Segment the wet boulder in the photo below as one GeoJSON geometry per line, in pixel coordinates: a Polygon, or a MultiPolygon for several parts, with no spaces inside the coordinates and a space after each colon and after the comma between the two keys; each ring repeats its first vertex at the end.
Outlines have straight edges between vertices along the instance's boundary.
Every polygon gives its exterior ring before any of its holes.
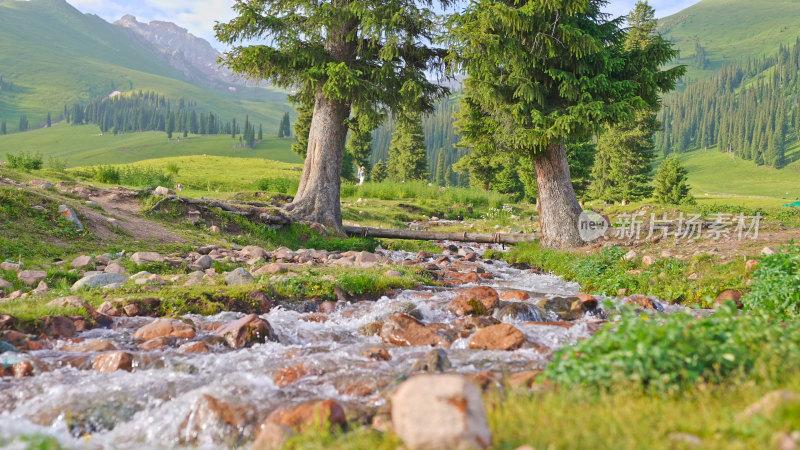
{"type": "Polygon", "coordinates": [[[578,297],[554,297],[547,299],[543,299],[537,302],[537,306],[549,315],[554,315],[559,320],[577,320],[583,317],[584,313],[594,309],[587,305],[578,297]]]}
{"type": "Polygon", "coordinates": [[[499,303],[499,297],[497,291],[492,288],[480,286],[461,291],[459,293],[455,299],[451,301],[446,309],[457,316],[473,315],[490,315],[497,307],[499,303]]]}
{"type": "Polygon", "coordinates": [[[519,322],[524,322],[533,321],[538,322],[543,320],[543,315],[540,309],[536,306],[530,303],[514,302],[508,302],[506,303],[501,303],[502,306],[495,311],[493,315],[494,318],[500,321],[519,322]]]}
{"type": "Polygon", "coordinates": [[[194,338],[196,333],[194,327],[182,321],[173,319],[158,319],[140,328],[134,332],[133,337],[138,340],[147,341],[157,338],[161,338],[165,337],[189,339],[194,338]]]}
{"type": "Polygon", "coordinates": [[[381,328],[380,335],[384,343],[400,346],[434,346],[438,347],[449,348],[451,343],[448,339],[432,330],[424,325],[411,315],[404,313],[396,313],[389,316],[384,322],[381,328]]]}
{"type": "Polygon", "coordinates": [[[182,345],[178,348],[178,351],[185,354],[198,353],[205,353],[209,352],[209,348],[205,342],[201,341],[195,341],[193,342],[189,342],[182,345]]]}
{"type": "Polygon", "coordinates": [[[179,439],[182,444],[195,445],[206,445],[217,446],[222,442],[234,447],[240,438],[241,430],[248,426],[252,426],[255,422],[254,409],[237,406],[207,394],[202,394],[182,422],[179,431],[179,439]]]}
{"type": "Polygon", "coordinates": [[[46,316],[40,321],[39,328],[41,333],[49,337],[59,338],[72,337],[76,334],[75,322],[71,318],[63,316],[46,316]]]}
{"type": "Polygon", "coordinates": [[[493,317],[481,316],[465,316],[463,317],[459,317],[454,323],[455,330],[469,332],[501,323],[493,317]]]}
{"type": "Polygon", "coordinates": [[[530,299],[530,295],[528,292],[517,290],[512,290],[510,291],[504,291],[500,293],[500,300],[508,301],[509,300],[524,301],[530,299]]]}
{"type": "Polygon", "coordinates": [[[239,348],[248,347],[256,343],[262,343],[268,340],[275,340],[276,338],[273,330],[270,324],[265,320],[260,318],[255,314],[251,314],[236,320],[225,324],[216,329],[216,335],[223,338],[230,347],[235,348],[239,348]]]}
{"type": "Polygon", "coordinates": [[[327,423],[332,430],[338,428],[345,428],[347,424],[344,408],[338,403],[332,400],[314,401],[294,406],[283,407],[270,414],[258,427],[256,431],[256,438],[252,448],[260,450],[280,449],[287,438],[295,432],[304,432],[321,423],[327,423]]]}
{"type": "Polygon", "coordinates": [[[422,371],[427,372],[442,372],[453,367],[444,349],[436,348],[426,353],[424,357],[416,361],[412,366],[411,370],[414,372],[418,372],[422,371]]]}
{"type": "Polygon", "coordinates": [[[492,439],[479,388],[462,375],[429,375],[414,376],[399,386],[391,398],[391,414],[394,430],[408,449],[453,449],[486,448],[491,445],[492,439]]]}
{"type": "Polygon", "coordinates": [[[133,360],[132,356],[127,352],[115,351],[114,352],[99,354],[94,360],[92,364],[93,370],[106,373],[113,372],[120,370],[128,371],[132,371],[133,360]]]}
{"type": "Polygon", "coordinates": [[[505,351],[519,349],[525,342],[525,338],[521,331],[512,325],[506,324],[499,324],[478,330],[469,340],[468,345],[470,349],[489,350],[498,350],[505,351]]]}

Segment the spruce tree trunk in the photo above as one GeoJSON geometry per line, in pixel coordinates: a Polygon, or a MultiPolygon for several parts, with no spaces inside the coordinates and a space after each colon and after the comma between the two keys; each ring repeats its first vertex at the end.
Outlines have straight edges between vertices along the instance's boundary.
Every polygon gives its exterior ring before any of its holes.
{"type": "Polygon", "coordinates": [[[537,209],[539,210],[542,236],[541,245],[548,248],[557,248],[562,249],[578,247],[584,243],[579,234],[578,227],[578,218],[582,210],[579,204],[571,182],[570,171],[566,154],[564,140],[548,145],[546,152],[535,159],[535,168],[538,191],[537,209]]]}
{"type": "Polygon", "coordinates": [[[342,231],[342,223],[340,203],[341,167],[348,128],[345,121],[350,116],[350,104],[340,101],[330,101],[321,92],[317,94],[309,133],[306,157],[298,191],[292,202],[286,208],[294,219],[321,223],[330,228],[342,231]]]}

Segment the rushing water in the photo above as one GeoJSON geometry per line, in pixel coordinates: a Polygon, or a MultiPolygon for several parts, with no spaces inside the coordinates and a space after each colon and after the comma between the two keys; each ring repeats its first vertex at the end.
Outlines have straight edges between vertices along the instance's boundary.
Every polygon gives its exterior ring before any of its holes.
{"type": "MultiPolygon", "coordinates": [[[[395,386],[431,348],[386,346],[392,358],[388,361],[373,361],[361,355],[366,349],[382,345],[379,336],[362,336],[358,328],[398,311],[407,311],[413,305],[421,314],[425,323],[453,323],[456,317],[445,309],[456,294],[454,290],[404,291],[394,297],[350,304],[328,315],[326,323],[302,320],[306,314],[279,307],[262,316],[271,324],[280,340],[234,351],[221,344],[210,345],[210,353],[181,354],[176,346],[150,351],[138,350],[131,334],[153,318],[116,318],[113,328],[89,330],[77,336],[82,339],[102,338],[135,355],[133,372],[100,373],[90,369],[93,354],[59,350],[68,342],[57,342],[52,348],[29,353],[48,369],[37,371],[37,376],[21,379],[3,378],[0,384],[0,437],[12,438],[33,433],[52,435],[71,448],[166,448],[186,445],[212,448],[230,444],[229,430],[207,427],[190,440],[185,429],[188,418],[205,393],[240,407],[260,419],[279,406],[311,399],[336,399],[350,411],[381,406],[383,393],[395,386]],[[272,381],[277,370],[302,363],[309,374],[282,388],[272,381]]],[[[536,347],[504,352],[468,350],[466,338],[455,341],[447,352],[453,370],[461,373],[510,372],[543,368],[547,357],[541,349],[556,349],[591,335],[589,317],[569,328],[510,322],[519,328],[536,347]]],[[[525,290],[534,298],[575,295],[580,286],[549,275],[541,275],[509,267],[506,263],[482,264],[496,278],[480,283],[501,290],[525,290]]],[[[195,323],[199,338],[214,343],[212,325],[242,317],[239,313],[228,312],[208,317],[192,315],[184,317],[195,323]]],[[[394,252],[394,259],[412,256],[394,252]]],[[[252,433],[251,428],[238,431],[245,436],[252,433]]],[[[18,440],[11,443],[23,447],[18,440]]]]}

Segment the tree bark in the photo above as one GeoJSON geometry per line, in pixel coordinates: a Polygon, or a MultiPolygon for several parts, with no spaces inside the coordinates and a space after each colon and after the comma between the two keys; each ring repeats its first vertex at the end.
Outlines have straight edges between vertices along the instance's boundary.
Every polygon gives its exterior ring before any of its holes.
{"type": "Polygon", "coordinates": [[[538,191],[538,205],[542,236],[541,245],[548,248],[557,248],[562,249],[579,247],[584,243],[579,234],[578,223],[578,218],[582,211],[572,185],[564,141],[549,144],[546,152],[535,159],[535,168],[538,191]]]}
{"type": "Polygon", "coordinates": [[[297,193],[292,203],[285,208],[294,219],[321,223],[330,228],[342,231],[342,223],[340,201],[340,194],[342,159],[348,130],[346,120],[350,114],[350,104],[342,101],[330,100],[320,92],[316,97],[312,121],[310,126],[307,153],[301,178],[297,193]]]}

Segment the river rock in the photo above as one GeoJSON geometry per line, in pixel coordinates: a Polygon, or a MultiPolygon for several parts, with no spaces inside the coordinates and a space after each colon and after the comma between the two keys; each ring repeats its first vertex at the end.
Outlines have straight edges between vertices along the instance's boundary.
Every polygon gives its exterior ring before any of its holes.
{"type": "Polygon", "coordinates": [[[227,274],[225,278],[228,285],[235,286],[249,284],[255,282],[253,275],[249,273],[246,269],[240,267],[227,274]]]}
{"type": "Polygon", "coordinates": [[[210,256],[206,255],[202,255],[193,263],[201,270],[205,270],[211,267],[212,267],[214,261],[213,260],[210,256]]]}
{"type": "Polygon", "coordinates": [[[764,247],[761,251],[761,255],[765,256],[774,255],[778,253],[778,251],[772,247],[764,247]]]}
{"type": "Polygon", "coordinates": [[[78,269],[85,269],[93,265],[94,262],[91,256],[87,255],[82,255],[75,258],[71,263],[71,267],[78,269]]]}
{"type": "Polygon", "coordinates": [[[129,353],[118,351],[97,355],[92,364],[92,369],[101,372],[106,372],[104,373],[119,371],[117,370],[131,371],[133,361],[132,357],[129,353]]]}
{"type": "Polygon", "coordinates": [[[453,323],[457,330],[468,332],[487,327],[499,324],[501,322],[490,316],[466,316],[460,317],[453,323]]]}
{"type": "Polygon", "coordinates": [[[468,345],[470,349],[489,350],[514,350],[519,348],[525,343],[525,336],[515,327],[508,324],[499,324],[478,330],[469,340],[468,345]]]}
{"type": "Polygon", "coordinates": [[[500,300],[506,300],[504,301],[513,300],[522,301],[529,300],[530,296],[528,292],[516,290],[510,291],[504,291],[500,293],[500,300]]]}
{"type": "Polygon", "coordinates": [[[46,271],[40,270],[24,270],[18,273],[18,279],[27,285],[32,286],[36,285],[47,277],[46,271]]]}
{"type": "Polygon", "coordinates": [[[240,430],[248,424],[253,422],[254,410],[236,406],[207,394],[203,394],[198,400],[182,422],[180,426],[179,437],[181,443],[194,445],[201,444],[217,444],[221,441],[235,443],[239,436],[240,430]]]}
{"type": "Polygon", "coordinates": [[[479,388],[461,375],[426,375],[414,376],[399,386],[391,398],[391,414],[394,431],[403,440],[405,447],[411,450],[422,449],[459,449],[486,448],[491,445],[492,440],[479,388]]]}
{"type": "Polygon", "coordinates": [[[281,263],[272,263],[263,266],[254,272],[254,275],[258,276],[265,275],[270,275],[284,273],[288,271],[289,267],[287,264],[281,263]]]}
{"type": "MultiPolygon", "coordinates": [[[[266,423],[273,423],[288,427],[299,432],[303,432],[320,423],[328,423],[332,429],[346,426],[347,421],[344,409],[341,405],[333,400],[325,400],[323,401],[308,402],[296,406],[284,407],[280,408],[269,415],[264,422],[262,426],[266,423]]],[[[257,433],[256,442],[260,439],[257,433]]]]}
{"type": "Polygon", "coordinates": [[[255,314],[251,314],[237,320],[224,324],[216,330],[216,335],[222,337],[228,344],[231,348],[238,348],[247,347],[257,343],[262,343],[268,340],[275,340],[274,332],[270,324],[265,320],[260,318],[255,314]]]}
{"type": "Polygon", "coordinates": [[[537,306],[546,312],[555,315],[560,320],[576,320],[582,318],[584,313],[588,310],[583,304],[583,302],[577,297],[556,297],[548,299],[544,299],[537,302],[537,306]]]}
{"type": "Polygon", "coordinates": [[[377,361],[390,361],[392,358],[388,351],[384,348],[380,347],[373,347],[365,350],[362,354],[363,357],[369,359],[377,361]]]}
{"type": "Polygon", "coordinates": [[[400,346],[433,346],[449,348],[450,342],[444,337],[438,334],[424,325],[411,315],[404,313],[395,313],[386,318],[381,328],[380,335],[384,343],[400,346]]]}
{"type": "Polygon", "coordinates": [[[71,318],[63,316],[47,316],[41,319],[39,327],[42,333],[49,337],[64,338],[73,337],[76,333],[75,323],[71,318]]]}
{"type": "Polygon", "coordinates": [[[296,253],[290,249],[286,247],[280,247],[272,253],[273,258],[278,261],[288,262],[292,262],[295,257],[296,257],[296,253]]]}
{"type": "Polygon", "coordinates": [[[660,304],[651,298],[643,295],[636,294],[628,296],[624,299],[625,303],[629,305],[648,310],[662,310],[663,308],[660,304]]]}
{"type": "Polygon", "coordinates": [[[183,339],[189,339],[194,338],[196,333],[194,327],[179,320],[171,319],[158,319],[140,328],[133,333],[133,338],[140,340],[145,341],[161,337],[169,337],[183,339]]]}
{"type": "Polygon", "coordinates": [[[160,263],[165,261],[164,257],[160,254],[156,252],[137,252],[132,254],[130,258],[131,261],[140,266],[152,263],[160,263]]]}
{"type": "Polygon", "coordinates": [[[178,348],[178,351],[185,354],[200,353],[206,353],[210,351],[210,350],[206,343],[202,341],[197,341],[193,342],[189,342],[182,345],[178,348]]]}
{"type": "Polygon", "coordinates": [[[80,308],[84,309],[88,312],[94,310],[85,300],[78,296],[68,296],[66,297],[60,297],[53,300],[47,303],[47,306],[52,307],[69,308],[67,307],[76,308],[80,308]]]}
{"type": "Polygon", "coordinates": [[[530,321],[534,321],[538,322],[543,320],[541,311],[534,305],[529,303],[515,302],[510,302],[505,304],[495,311],[493,315],[494,318],[500,321],[526,322],[530,321]]]}
{"type": "Polygon", "coordinates": [[[460,291],[456,298],[448,304],[447,310],[458,316],[471,315],[469,314],[482,315],[490,315],[499,304],[499,297],[497,291],[490,287],[478,286],[462,291],[460,291]]]}
{"type": "Polygon", "coordinates": [[[308,375],[308,371],[302,363],[282,368],[274,375],[274,382],[276,386],[281,387],[288,386],[304,376],[308,375]]]}
{"type": "Polygon", "coordinates": [[[128,278],[124,275],[115,273],[98,273],[90,275],[84,277],[79,280],[72,286],[71,291],[75,292],[83,288],[91,289],[96,288],[113,287],[120,286],[126,282],[128,278]]]}
{"type": "Polygon", "coordinates": [[[93,339],[73,344],[64,345],[61,350],[69,352],[85,353],[96,352],[104,352],[117,350],[117,347],[112,342],[102,339],[93,339]]]}
{"type": "Polygon", "coordinates": [[[147,351],[159,349],[172,344],[175,339],[168,337],[157,337],[146,341],[138,345],[138,349],[147,351]]]}
{"type": "Polygon", "coordinates": [[[12,367],[11,372],[15,378],[21,378],[35,375],[34,374],[34,367],[30,361],[25,360],[17,363],[12,367]]]}
{"type": "Polygon", "coordinates": [[[743,308],[743,304],[741,300],[742,292],[737,290],[732,289],[728,289],[720,293],[716,298],[713,305],[715,309],[719,308],[729,301],[734,302],[737,308],[741,309],[743,308]]]}
{"type": "Polygon", "coordinates": [[[411,370],[414,372],[424,371],[425,372],[442,372],[453,367],[446,353],[443,349],[435,348],[426,353],[424,357],[416,361],[412,366],[411,370]]]}

